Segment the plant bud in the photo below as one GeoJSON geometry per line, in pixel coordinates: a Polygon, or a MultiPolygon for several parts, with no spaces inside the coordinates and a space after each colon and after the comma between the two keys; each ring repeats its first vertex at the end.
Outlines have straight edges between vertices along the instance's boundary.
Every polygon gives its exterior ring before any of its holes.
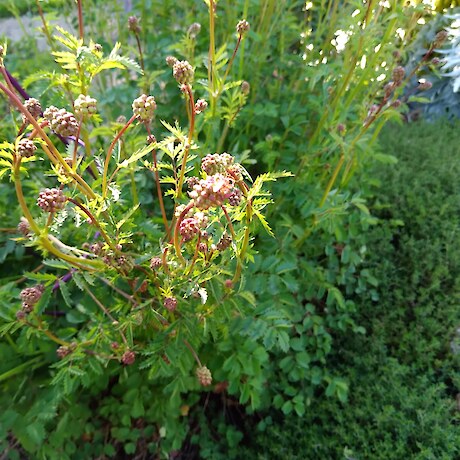
{"type": "Polygon", "coordinates": [[[23,217],[21,217],[20,221],[17,226],[17,231],[25,236],[28,236],[30,232],[30,225],[28,221],[23,217]]]}
{"type": "Polygon", "coordinates": [[[391,106],[394,108],[396,108],[400,107],[402,103],[401,100],[397,99],[396,100],[392,102],[391,106]]]}
{"type": "Polygon", "coordinates": [[[26,305],[31,306],[35,305],[40,299],[41,298],[44,291],[44,286],[42,285],[38,285],[24,289],[20,292],[20,296],[22,300],[26,305]]]}
{"type": "Polygon", "coordinates": [[[203,112],[208,106],[207,102],[203,99],[198,99],[196,103],[195,104],[195,114],[198,114],[203,112]]]}
{"type": "Polygon", "coordinates": [[[238,22],[236,28],[237,33],[242,36],[243,35],[247,33],[250,29],[250,25],[247,20],[243,19],[238,22]]]}
{"type": "MultiPolygon", "coordinates": [[[[25,99],[24,106],[32,116],[32,117],[36,120],[40,117],[42,112],[42,108],[40,103],[37,99],[33,98],[30,98],[26,100],[25,99]]],[[[23,121],[24,123],[28,123],[28,119],[23,115],[22,114],[23,121]]]]}
{"type": "Polygon", "coordinates": [[[132,365],[135,361],[135,354],[133,351],[129,350],[127,350],[122,356],[121,360],[124,365],[132,365]]]}
{"type": "Polygon", "coordinates": [[[43,211],[53,213],[60,210],[64,208],[66,202],[66,198],[62,191],[62,190],[55,188],[51,189],[47,188],[40,192],[39,196],[37,200],[37,204],[43,211]]]}
{"type": "Polygon", "coordinates": [[[177,61],[173,66],[173,76],[179,84],[190,84],[193,80],[194,75],[194,71],[192,67],[188,61],[177,61]]]}
{"type": "Polygon", "coordinates": [[[140,33],[141,30],[139,24],[139,20],[138,18],[134,16],[130,16],[128,19],[128,30],[136,34],[140,33]]]}
{"type": "Polygon", "coordinates": [[[247,81],[243,81],[241,84],[241,90],[242,94],[247,95],[249,94],[250,90],[250,85],[247,81]]]}
{"type": "Polygon", "coordinates": [[[432,84],[431,82],[427,80],[424,80],[419,82],[418,90],[421,91],[423,91],[428,90],[432,88],[432,84]]]}
{"type": "Polygon", "coordinates": [[[174,297],[167,297],[166,299],[165,297],[163,304],[164,306],[167,310],[172,312],[172,311],[176,310],[177,306],[177,299],[174,297]]]}
{"type": "Polygon", "coordinates": [[[187,33],[191,38],[195,38],[197,34],[198,35],[201,30],[201,24],[197,23],[194,23],[190,25],[190,26],[187,33]]]}
{"type": "Polygon", "coordinates": [[[199,382],[202,386],[207,386],[211,385],[212,381],[212,375],[209,369],[205,366],[200,366],[202,367],[197,368],[196,373],[197,378],[199,382]]]}
{"type": "Polygon", "coordinates": [[[88,96],[80,94],[74,103],[75,114],[80,118],[82,118],[85,116],[91,116],[96,113],[97,107],[97,100],[88,96]]]}
{"type": "Polygon", "coordinates": [[[446,40],[448,36],[448,32],[446,30],[442,30],[437,33],[433,42],[433,46],[434,48],[438,48],[442,46],[446,40]]]}
{"type": "Polygon", "coordinates": [[[136,117],[142,121],[146,122],[150,122],[153,118],[155,110],[157,106],[154,97],[143,94],[138,98],[134,100],[132,104],[133,112],[136,117]]]}
{"type": "Polygon", "coordinates": [[[162,259],[159,257],[153,257],[150,261],[150,268],[153,270],[155,270],[162,266],[162,259]]]}
{"type": "Polygon", "coordinates": [[[73,114],[64,109],[58,109],[54,106],[50,106],[50,107],[46,109],[43,115],[48,121],[52,130],[57,134],[63,137],[77,136],[78,128],[78,123],[76,119],[73,114]]]}
{"type": "Polygon", "coordinates": [[[18,142],[17,147],[17,151],[20,156],[24,158],[28,158],[34,155],[35,152],[37,148],[33,142],[34,141],[28,140],[30,139],[23,138],[18,142]]]}
{"type": "Polygon", "coordinates": [[[401,83],[405,75],[405,70],[402,66],[398,66],[394,68],[392,72],[392,78],[395,84],[398,85],[401,83]]]}
{"type": "Polygon", "coordinates": [[[165,60],[166,60],[167,65],[172,68],[178,61],[178,59],[173,56],[167,56],[165,60]]]}

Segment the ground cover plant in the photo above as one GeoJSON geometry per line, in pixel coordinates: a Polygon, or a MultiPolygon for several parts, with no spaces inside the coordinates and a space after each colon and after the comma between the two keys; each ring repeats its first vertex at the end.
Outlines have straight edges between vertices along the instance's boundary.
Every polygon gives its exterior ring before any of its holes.
{"type": "MultiPolygon", "coordinates": [[[[422,7],[331,1],[319,6],[295,2],[237,2],[237,8],[224,3],[133,1],[129,14],[118,4],[111,5],[111,15],[91,1],[65,4],[75,15],[74,32],[48,27],[48,41],[53,57],[43,62],[31,61],[30,75],[21,65],[21,44],[4,45],[4,98],[2,199],[4,208],[18,198],[27,223],[21,222],[22,238],[14,228],[22,214],[5,213],[3,267],[2,352],[7,358],[0,369],[8,410],[4,412],[2,440],[12,456],[18,447],[37,457],[79,458],[154,454],[163,457],[188,445],[205,445],[206,408],[216,399],[225,405],[242,403],[248,412],[273,406],[287,414],[305,414],[313,400],[323,392],[344,402],[349,388],[339,369],[332,367],[330,355],[340,337],[365,331],[355,320],[354,293],[367,292],[375,296],[376,277],[361,266],[367,252],[365,232],[375,223],[366,206],[367,180],[359,175],[369,160],[392,162],[393,157],[373,151],[374,141],[387,119],[399,119],[404,106],[403,89],[410,77],[402,65],[421,18],[430,16],[422,7]],[[43,108],[34,120],[30,95],[40,100],[43,108]],[[270,182],[277,206],[265,207],[271,202],[262,182],[270,182]],[[278,176],[268,171],[290,171],[296,176],[272,183],[278,176]],[[40,247],[48,252],[42,266],[40,247]]],[[[242,436],[234,430],[217,433],[211,429],[208,441],[224,436],[234,448],[242,436]]],[[[446,34],[440,30],[419,63],[425,65],[446,34]]]]}
{"type": "Polygon", "coordinates": [[[366,293],[354,297],[358,308],[356,320],[367,330],[365,336],[343,337],[330,358],[346,376],[350,385],[350,398],[345,404],[327,397],[315,399],[303,418],[283,418],[275,411],[260,422],[258,430],[253,430],[246,456],[254,458],[402,459],[451,459],[459,456],[458,405],[459,323],[460,319],[458,285],[460,267],[457,242],[459,233],[459,199],[457,148],[459,140],[458,122],[451,124],[441,121],[434,124],[420,123],[385,128],[380,137],[381,149],[398,157],[398,162],[390,167],[371,171],[373,178],[380,181],[370,206],[379,223],[368,232],[367,243],[370,253],[365,266],[380,280],[373,299],[366,293]],[[442,148],[435,147],[441,137],[442,148]]]}

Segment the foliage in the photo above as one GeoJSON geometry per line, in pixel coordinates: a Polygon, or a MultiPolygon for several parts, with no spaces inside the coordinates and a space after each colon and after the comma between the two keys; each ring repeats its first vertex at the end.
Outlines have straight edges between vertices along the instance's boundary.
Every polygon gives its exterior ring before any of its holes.
{"type": "Polygon", "coordinates": [[[458,241],[459,227],[458,175],[460,171],[455,156],[459,140],[458,125],[439,122],[433,125],[425,123],[385,129],[381,137],[381,149],[398,156],[398,163],[390,168],[371,169],[372,176],[380,182],[371,208],[381,221],[367,235],[369,255],[366,266],[379,281],[373,300],[367,292],[354,297],[358,307],[355,319],[366,328],[366,336],[342,337],[331,359],[346,377],[350,386],[348,402],[341,402],[329,397],[313,399],[302,418],[286,417],[273,410],[258,424],[258,428],[247,440],[251,445],[243,455],[253,458],[299,458],[300,451],[303,458],[357,459],[451,459],[459,456],[458,410],[459,310],[458,282],[460,273],[458,241]],[[442,141],[442,149],[432,148],[442,141]]]}
{"type": "MultiPolygon", "coordinates": [[[[225,403],[244,403],[248,412],[275,406],[287,415],[306,414],[318,395],[325,393],[344,402],[348,396],[347,372],[332,366],[338,339],[365,332],[355,318],[357,293],[376,297],[376,277],[362,265],[368,253],[366,234],[376,222],[365,205],[371,178],[360,175],[371,161],[394,163],[394,157],[374,150],[373,143],[386,121],[401,118],[396,106],[409,76],[385,88],[400,60],[416,33],[418,18],[430,16],[422,6],[382,5],[374,0],[358,5],[353,1],[332,0],[316,4],[282,1],[218,3],[215,18],[202,2],[138,0],[132,4],[139,21],[127,29],[127,15],[119,4],[112,4],[112,14],[89,0],[84,2],[84,34],[94,42],[53,32],[48,39],[52,53],[68,68],[64,73],[57,63],[14,60],[21,48],[14,44],[8,48],[7,66],[30,93],[49,104],[69,106],[89,85],[98,102],[98,117],[86,125],[94,162],[81,162],[79,169],[103,170],[108,144],[123,129],[124,121],[102,124],[102,120],[130,119],[132,102],[141,92],[156,95],[156,119],[168,122],[154,125],[158,142],[146,147],[142,124],[126,127],[126,134],[114,150],[111,174],[118,187],[106,188],[102,179],[91,181],[98,197],[81,201],[95,215],[110,238],[120,238],[137,266],[149,271],[149,259],[167,246],[170,272],[151,275],[143,293],[145,272],[137,268],[132,278],[114,269],[105,275],[72,272],[72,281],[52,288],[57,276],[67,276],[71,268],[48,258],[40,274],[30,273],[39,263],[36,251],[5,237],[4,255],[16,271],[8,270],[4,297],[8,323],[4,354],[8,356],[2,374],[10,396],[8,427],[2,438],[39,455],[79,456],[129,455],[150,449],[165,456],[180,445],[190,429],[189,443],[202,442],[193,435],[211,393],[199,399],[200,388],[194,376],[195,360],[184,338],[212,372],[216,384],[213,389],[225,403]],[[235,244],[203,274],[191,246],[159,244],[165,228],[151,172],[159,171],[168,217],[181,199],[181,172],[198,175],[199,161],[192,156],[225,151],[237,159],[249,191],[230,216],[236,235],[235,244]],[[26,263],[27,277],[49,285],[36,312],[46,317],[36,334],[14,322],[10,305],[18,306],[17,265],[26,263]],[[195,69],[194,92],[209,103],[208,110],[196,117],[193,142],[187,144],[191,110],[184,110],[184,96],[173,82],[164,61],[169,54],[189,61],[195,69]],[[126,351],[136,351],[136,362],[126,367],[93,355],[81,344],[74,349],[73,338],[79,334],[89,335],[81,339],[103,349],[116,339],[119,351],[102,350],[121,359],[126,351]],[[179,289],[184,318],[166,312],[161,303],[171,292],[179,289]],[[55,331],[72,352],[59,362],[48,334],[55,331]],[[244,16],[252,26],[244,39],[235,34],[234,26],[244,16]],[[295,178],[272,183],[272,170],[293,171],[295,178]],[[270,212],[268,192],[259,188],[265,178],[277,203],[270,212]],[[40,412],[46,405],[60,416],[48,416],[45,427],[40,412]],[[24,427],[35,434],[33,444],[23,445],[24,427]],[[256,216],[263,227],[272,226],[275,239],[255,226],[256,216]],[[111,323],[92,295],[117,318],[111,323]],[[14,389],[33,381],[28,395],[14,389]],[[156,309],[152,312],[143,304],[154,297],[156,309]],[[186,258],[193,273],[183,271],[181,257],[186,258]],[[136,60],[144,72],[137,75],[131,61],[136,60]],[[147,160],[155,146],[159,161],[147,160]],[[202,32],[191,32],[194,22],[201,23],[202,32]],[[112,216],[107,222],[104,215],[106,203],[112,216]],[[245,170],[261,179],[250,182],[245,170]],[[180,168],[188,148],[187,168],[180,168]],[[115,68],[94,74],[106,64],[115,68]],[[115,336],[124,333],[129,346],[115,336]],[[31,63],[29,77],[22,66],[31,63]],[[341,48],[339,35],[349,41],[341,48]],[[241,270],[247,261],[253,262],[246,271],[241,270]],[[158,324],[157,332],[145,325],[158,324]],[[163,291],[152,286],[158,280],[163,291]],[[228,282],[235,272],[233,287],[228,282]]],[[[23,183],[28,196],[38,193],[45,172],[67,184],[69,176],[35,161],[23,183]]],[[[65,241],[92,244],[91,234],[80,234],[87,218],[76,209],[77,226],[70,225],[70,217],[56,229],[65,241]]],[[[231,231],[224,212],[217,210],[211,219],[214,245],[225,227],[231,231]]],[[[14,139],[21,122],[16,114],[0,127],[5,138],[14,139]]],[[[235,428],[224,435],[235,454],[240,435],[235,428]]],[[[4,210],[14,197],[9,184],[0,184],[5,193],[4,210]]],[[[15,226],[20,216],[11,212],[4,225],[15,226]]],[[[7,144],[5,158],[9,159],[14,148],[7,144]]],[[[227,430],[220,420],[219,437],[227,430]]],[[[212,445],[205,454],[215,459],[212,445]]],[[[86,257],[85,264],[97,258],[86,257]]]]}

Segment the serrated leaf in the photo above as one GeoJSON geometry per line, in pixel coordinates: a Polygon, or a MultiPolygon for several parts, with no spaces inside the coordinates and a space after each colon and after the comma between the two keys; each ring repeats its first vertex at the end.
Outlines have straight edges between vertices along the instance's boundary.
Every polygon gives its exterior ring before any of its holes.
{"type": "Polygon", "coordinates": [[[65,282],[61,281],[59,283],[59,288],[62,295],[66,304],[69,308],[72,308],[73,307],[69,290],[65,282]]]}

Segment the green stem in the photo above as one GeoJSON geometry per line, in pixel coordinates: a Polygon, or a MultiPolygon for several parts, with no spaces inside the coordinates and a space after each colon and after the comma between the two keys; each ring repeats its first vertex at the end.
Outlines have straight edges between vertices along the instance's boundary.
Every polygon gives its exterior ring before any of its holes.
{"type": "Polygon", "coordinates": [[[343,154],[342,154],[336,167],[327,185],[320,202],[319,207],[323,206],[333,186],[342,167],[345,159],[345,155],[343,154]]]}
{"type": "Polygon", "coordinates": [[[191,114],[189,132],[188,137],[187,144],[185,148],[180,171],[178,184],[176,191],[176,195],[179,199],[182,194],[182,189],[185,177],[186,165],[188,156],[191,146],[193,140],[193,136],[195,125],[195,117],[194,102],[193,93],[189,84],[186,84],[191,114]]]}
{"type": "Polygon", "coordinates": [[[115,137],[110,146],[107,153],[106,158],[104,165],[104,170],[102,180],[102,194],[104,200],[107,194],[107,177],[109,165],[113,150],[115,146],[118,141],[128,128],[136,119],[136,115],[133,115],[115,137]]]}
{"type": "Polygon", "coordinates": [[[35,369],[33,368],[39,367],[46,364],[46,362],[40,360],[42,359],[38,356],[1,374],[0,375],[0,382],[1,382],[21,373],[26,370],[35,369]]]}

